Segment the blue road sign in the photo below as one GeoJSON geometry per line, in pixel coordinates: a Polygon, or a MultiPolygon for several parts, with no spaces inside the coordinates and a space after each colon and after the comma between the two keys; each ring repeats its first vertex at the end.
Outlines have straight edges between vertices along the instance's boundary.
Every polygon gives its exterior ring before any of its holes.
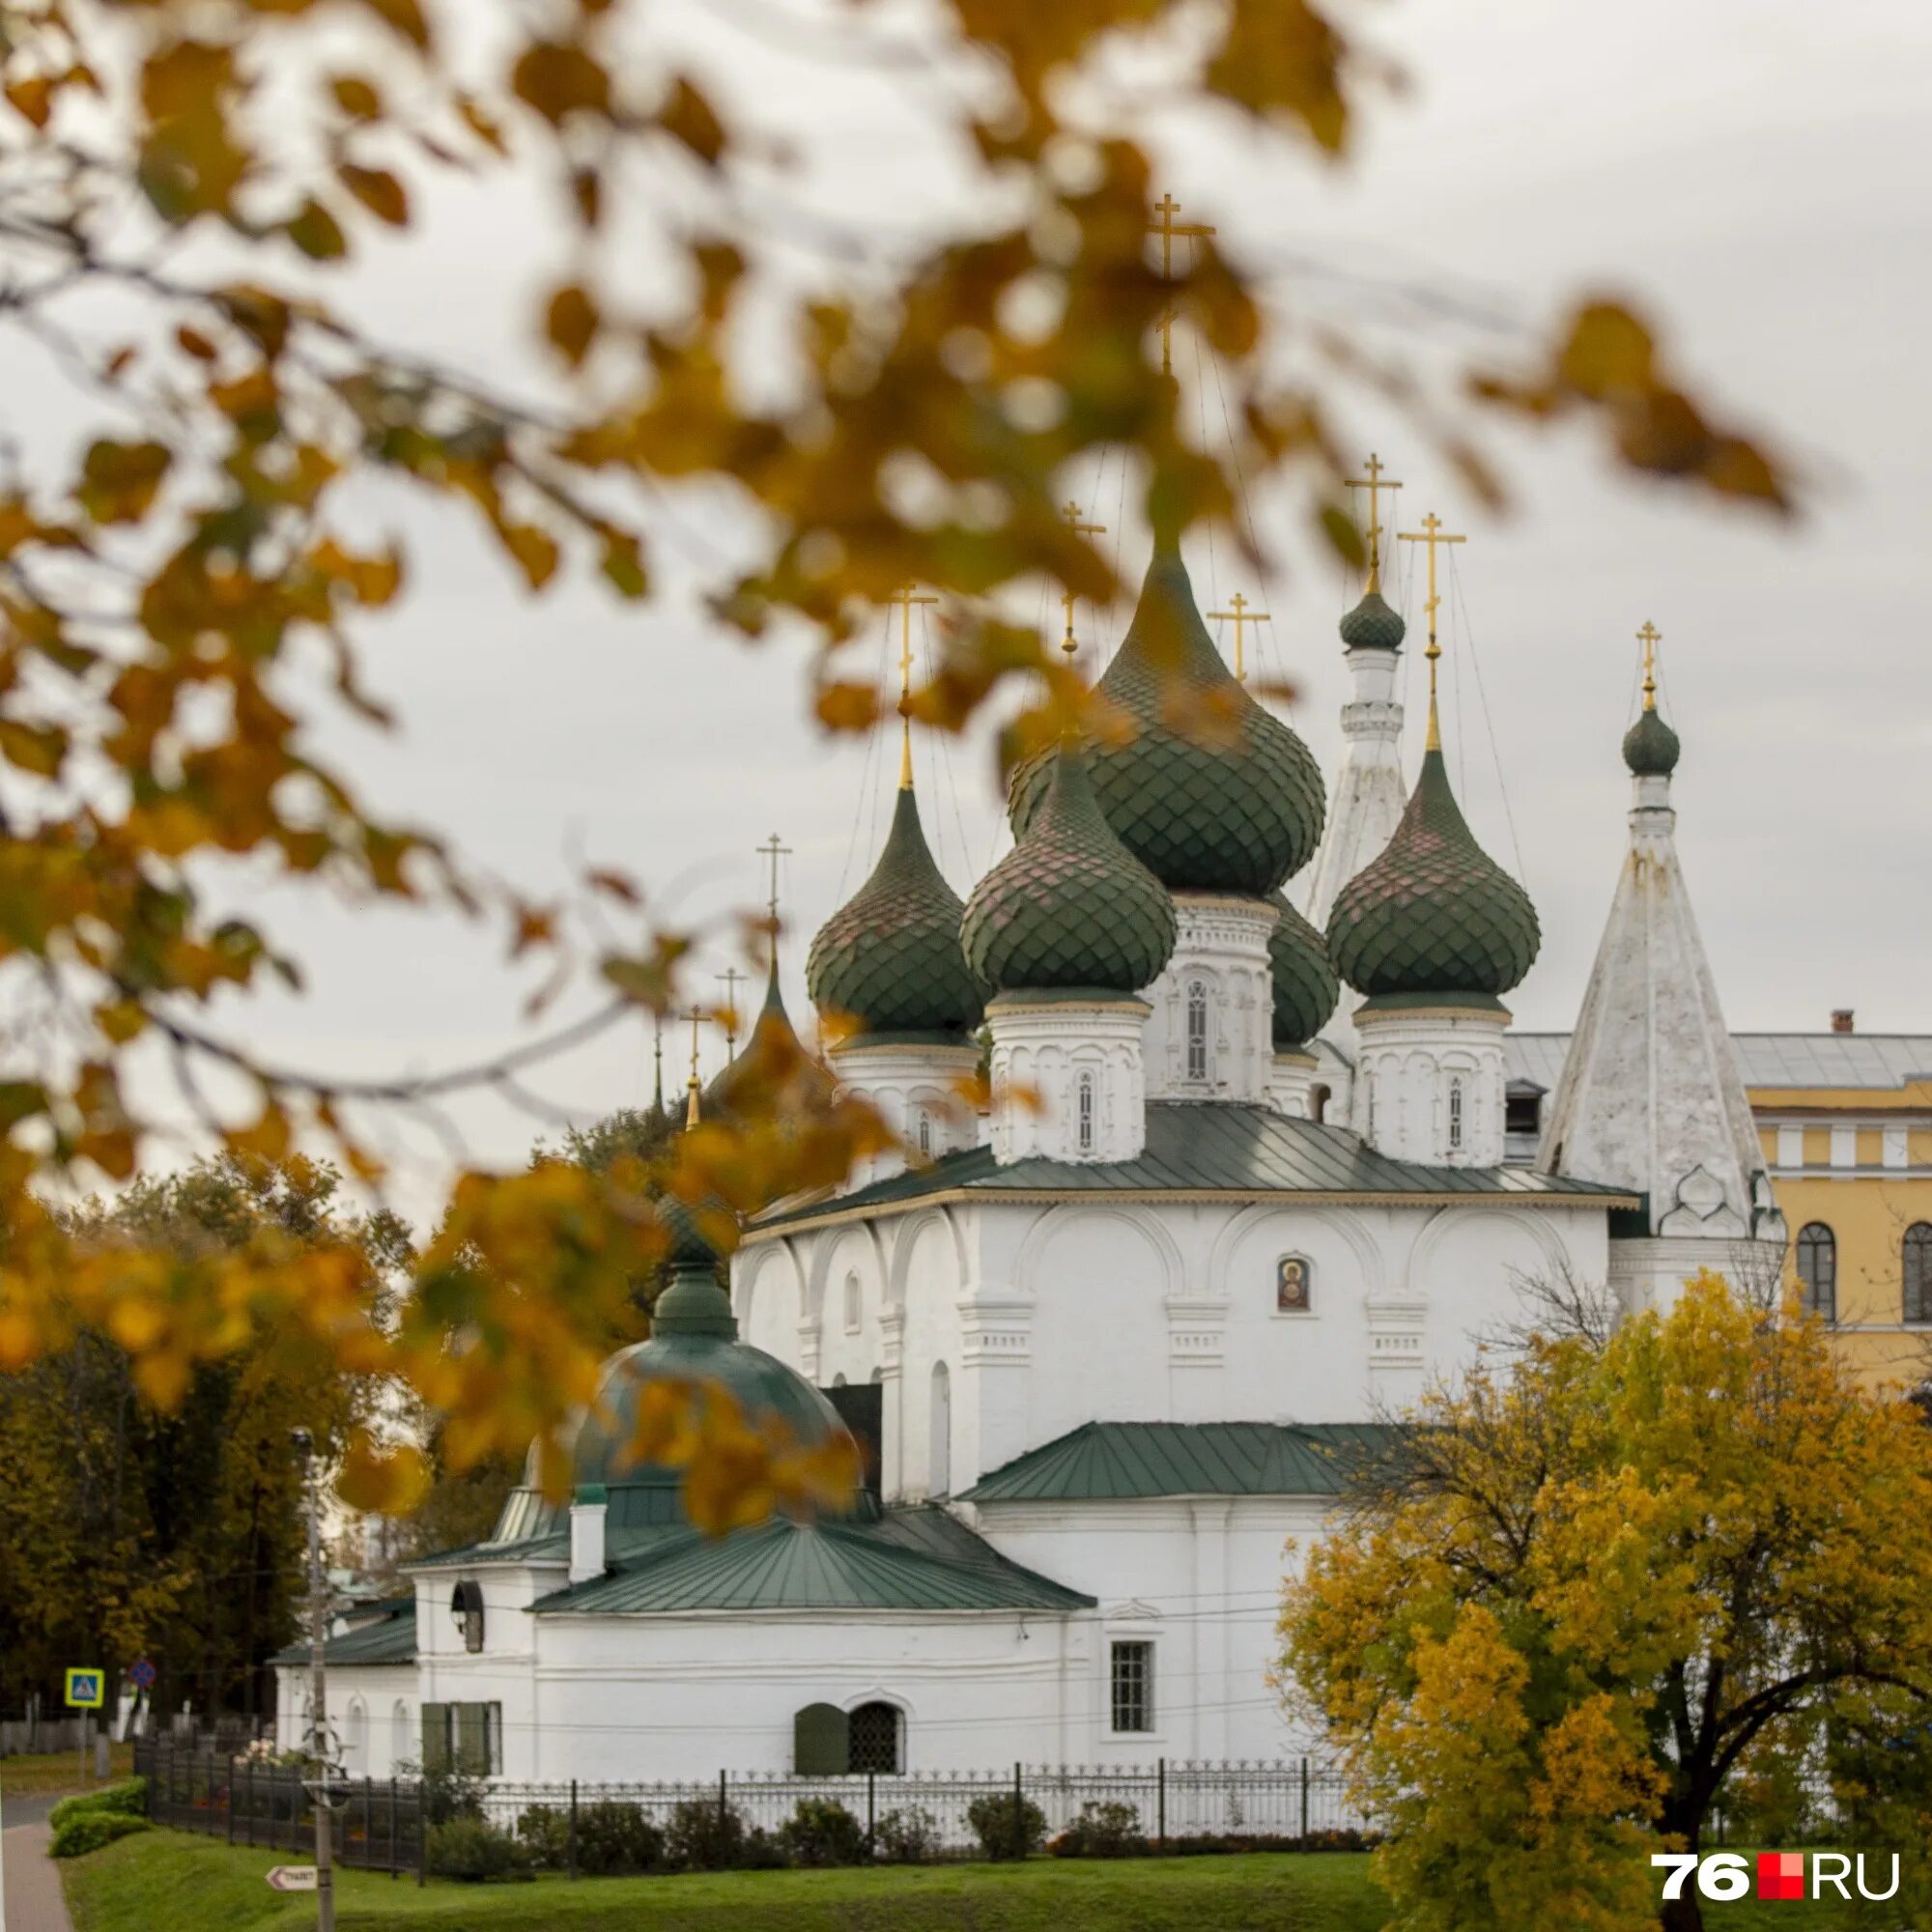
{"type": "Polygon", "coordinates": [[[71,1667],[66,1670],[66,1703],[70,1708],[98,1709],[104,1704],[104,1673],[98,1668],[71,1667]]]}
{"type": "Polygon", "coordinates": [[[128,1679],[138,1690],[147,1690],[154,1687],[157,1679],[157,1669],[150,1660],[143,1658],[136,1661],[128,1672],[128,1679]]]}

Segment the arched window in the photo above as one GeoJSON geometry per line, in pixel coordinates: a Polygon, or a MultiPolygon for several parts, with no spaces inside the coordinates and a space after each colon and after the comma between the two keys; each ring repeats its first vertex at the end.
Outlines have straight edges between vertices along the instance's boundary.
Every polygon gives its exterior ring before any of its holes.
{"type": "Polygon", "coordinates": [[[1451,1151],[1461,1151],[1464,1141],[1464,1102],[1463,1086],[1461,1078],[1451,1078],[1448,1095],[1448,1144],[1451,1151]]]}
{"type": "Polygon", "coordinates": [[[1186,994],[1186,1077],[1192,1081],[1206,1081],[1208,1077],[1208,989],[1204,980],[1196,980],[1189,982],[1186,994]]]}
{"type": "Polygon", "coordinates": [[[902,1718],[897,1707],[880,1700],[859,1706],[848,1715],[848,1772],[856,1774],[868,1773],[898,1774],[904,1769],[901,1748],[902,1718]]]}
{"type": "Polygon", "coordinates": [[[451,1600],[452,1617],[462,1634],[466,1651],[479,1653],[484,1647],[484,1605],[480,1586],[475,1580],[466,1579],[456,1583],[451,1600]]]}
{"type": "Polygon", "coordinates": [[[1797,1237],[1796,1264],[1801,1289],[1801,1305],[1804,1312],[1830,1321],[1836,1319],[1835,1291],[1836,1263],[1834,1235],[1828,1225],[1814,1222],[1804,1225],[1797,1237]]]}
{"type": "Polygon", "coordinates": [[[391,1768],[403,1761],[413,1759],[417,1754],[415,1728],[407,1699],[397,1699],[392,1706],[389,1747],[391,1768]]]}
{"type": "Polygon", "coordinates": [[[929,1156],[932,1151],[931,1122],[929,1112],[923,1107],[918,1111],[916,1140],[919,1152],[923,1156],[929,1156]]]}
{"type": "Polygon", "coordinates": [[[848,1271],[843,1283],[843,1321],[847,1332],[857,1332],[862,1324],[862,1293],[859,1275],[856,1271],[848,1271]]]}
{"type": "Polygon", "coordinates": [[[345,1717],[344,1739],[344,1754],[345,1766],[351,1774],[370,1775],[367,1759],[368,1738],[368,1713],[360,1698],[349,1701],[345,1717]]]}
{"type": "Polygon", "coordinates": [[[944,1361],[935,1364],[931,1374],[927,1487],[929,1495],[940,1496],[948,1492],[950,1486],[951,1412],[950,1402],[950,1373],[944,1361]]]}
{"type": "Polygon", "coordinates": [[[1084,1071],[1078,1076],[1076,1109],[1077,1130],[1077,1147],[1082,1152],[1094,1151],[1095,1143],[1095,1079],[1093,1071],[1084,1071]]]}
{"type": "Polygon", "coordinates": [[[1932,1322],[1932,1223],[1919,1222],[1907,1229],[1902,1241],[1902,1320],[1909,1323],[1932,1322]]]}
{"type": "Polygon", "coordinates": [[[1323,1122],[1331,1091],[1326,1084],[1316,1083],[1310,1086],[1308,1096],[1308,1118],[1318,1123],[1323,1122]]]}

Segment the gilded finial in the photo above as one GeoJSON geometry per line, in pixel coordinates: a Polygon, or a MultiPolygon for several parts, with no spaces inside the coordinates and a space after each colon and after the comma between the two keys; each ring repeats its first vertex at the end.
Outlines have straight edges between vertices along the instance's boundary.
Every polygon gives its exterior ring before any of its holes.
{"type": "MultiPolygon", "coordinates": [[[[1070,531],[1076,534],[1097,535],[1106,533],[1106,526],[1081,521],[1079,504],[1070,498],[1064,506],[1061,513],[1070,531]]],[[[1069,587],[1062,592],[1065,611],[1065,633],[1061,647],[1069,660],[1076,655],[1078,647],[1073,629],[1074,594],[1069,587]]]]}
{"type": "Polygon", "coordinates": [[[1643,711],[1652,712],[1657,708],[1657,684],[1655,675],[1656,646],[1662,639],[1662,634],[1647,619],[1645,624],[1635,635],[1644,647],[1643,711]]]}
{"type": "Polygon", "coordinates": [[[1238,681],[1245,682],[1244,639],[1244,624],[1272,621],[1268,612],[1251,611],[1244,595],[1237,591],[1232,597],[1230,610],[1223,611],[1211,611],[1208,613],[1211,620],[1231,620],[1235,627],[1235,670],[1238,681]]]}
{"type": "Polygon", "coordinates": [[[1365,593],[1379,594],[1379,537],[1381,532],[1378,499],[1381,492],[1386,491],[1392,495],[1404,487],[1400,481],[1383,480],[1382,472],[1385,467],[1373,450],[1367,460],[1365,477],[1345,480],[1346,488],[1366,489],[1369,494],[1369,523],[1367,530],[1369,563],[1365,593]]]}
{"type": "Polygon", "coordinates": [[[1440,601],[1436,574],[1436,550],[1439,545],[1465,543],[1466,535],[1445,533],[1437,516],[1433,511],[1422,518],[1423,529],[1416,532],[1396,532],[1400,540],[1423,543],[1428,547],[1428,593],[1425,606],[1428,621],[1428,642],[1425,654],[1429,663],[1430,688],[1427,750],[1438,752],[1441,748],[1437,700],[1437,662],[1441,654],[1437,635],[1437,612],[1440,601]]]}
{"type": "MultiPolygon", "coordinates": [[[[1212,226],[1201,224],[1182,224],[1175,221],[1179,206],[1169,193],[1164,193],[1160,201],[1154,205],[1153,213],[1159,218],[1149,222],[1149,232],[1159,236],[1161,241],[1161,271],[1163,280],[1172,280],[1172,244],[1175,239],[1206,239],[1213,236],[1216,231],[1212,226]]],[[[1171,304],[1164,312],[1159,325],[1162,342],[1162,372],[1171,375],[1171,331],[1175,311],[1171,304]]]]}
{"type": "Polygon", "coordinates": [[[663,1071],[663,1016],[661,1012],[654,1015],[654,1089],[653,1113],[662,1120],[665,1113],[663,1071]]]}
{"type": "Polygon", "coordinates": [[[688,1129],[699,1125],[701,1115],[701,1091],[699,1078],[700,1026],[705,1016],[701,1009],[694,1005],[684,1016],[692,1025],[692,1041],[685,1124],[688,1129]]]}
{"type": "Polygon", "coordinates": [[[913,778],[910,730],[910,691],[913,657],[910,629],[911,614],[914,605],[934,606],[941,600],[935,595],[918,595],[912,583],[906,583],[887,601],[901,611],[901,644],[899,662],[901,687],[899,708],[902,724],[902,751],[899,788],[905,790],[913,789],[913,778]]]}

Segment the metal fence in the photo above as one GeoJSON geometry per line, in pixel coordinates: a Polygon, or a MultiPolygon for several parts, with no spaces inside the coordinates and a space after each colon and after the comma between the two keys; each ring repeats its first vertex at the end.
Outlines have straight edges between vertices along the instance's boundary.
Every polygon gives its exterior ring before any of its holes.
{"type": "MultiPolygon", "coordinates": [[[[148,1779],[147,1812],[156,1823],[224,1838],[231,1843],[308,1854],[315,1843],[314,1808],[302,1766],[198,1749],[183,1749],[164,1739],[136,1741],[134,1772],[148,1779]]],[[[395,1873],[419,1872],[423,1857],[424,1796],[414,1779],[364,1779],[343,1783],[332,1833],[336,1861],[344,1866],[395,1873]]]]}

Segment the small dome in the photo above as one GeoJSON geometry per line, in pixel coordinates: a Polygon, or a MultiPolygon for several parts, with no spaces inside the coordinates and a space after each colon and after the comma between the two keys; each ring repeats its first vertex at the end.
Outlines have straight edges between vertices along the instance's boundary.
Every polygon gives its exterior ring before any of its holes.
{"type": "Polygon", "coordinates": [[[1681,746],[1678,736],[1655,708],[1646,708],[1623,738],[1623,753],[1627,765],[1634,775],[1666,777],[1673,772],[1679,760],[1681,746]]]}
{"type": "Polygon", "coordinates": [[[1327,932],[1329,955],[1344,980],[1370,997],[1423,993],[1499,996],[1522,980],[1538,953],[1541,928],[1525,890],[1480,849],[1453,795],[1440,750],[1432,746],[1398,829],[1383,853],[1344,887],[1335,902],[1327,932]]]}
{"type": "Polygon", "coordinates": [[[1277,1051],[1300,1048],[1315,1037],[1333,1012],[1340,997],[1340,984],[1320,931],[1291,905],[1284,894],[1271,898],[1281,914],[1268,942],[1273,990],[1272,1043],[1277,1051]]]}
{"type": "Polygon", "coordinates": [[[704,1120],[739,1124],[753,1102],[765,1120],[822,1112],[837,1092],[837,1082],[800,1042],[783,1003],[774,958],[764,1002],[744,1046],[702,1091],[700,1116],[704,1120]]]}
{"type": "Polygon", "coordinates": [[[665,1193],[654,1204],[656,1216],[665,1228],[669,1243],[665,1264],[672,1268],[713,1268],[723,1257],[723,1250],[711,1239],[702,1224],[713,1214],[727,1216],[730,1210],[711,1203],[704,1209],[665,1193]]]}
{"type": "Polygon", "coordinates": [[[1073,989],[1132,993],[1152,982],[1171,956],[1178,931],[1173,902],[1157,878],[1128,850],[1102,815],[1080,748],[1065,743],[1053,759],[1044,794],[1017,843],[976,888],[965,911],[962,932],[965,958],[980,983],[996,991],[1073,989]]]}
{"type": "MultiPolygon", "coordinates": [[[[1134,722],[1134,735],[1122,745],[1096,748],[1090,754],[1094,786],[1110,825],[1132,854],[1170,889],[1265,895],[1301,868],[1319,845],[1325,810],[1322,778],[1311,753],[1297,735],[1255,701],[1227,668],[1203,623],[1178,546],[1170,539],[1156,542],[1132,624],[1097,689],[1134,722]],[[1167,715],[1176,695],[1206,700],[1212,707],[1192,731],[1178,730],[1167,715]]],[[[1053,759],[1043,753],[1015,768],[1009,794],[1009,817],[1016,837],[1024,835],[1047,788],[1053,759]]]]}
{"type": "Polygon", "coordinates": [[[1347,648],[1396,650],[1401,646],[1406,633],[1405,621],[1399,613],[1385,602],[1378,591],[1370,589],[1341,622],[1340,634],[1347,648]]]}
{"type": "Polygon", "coordinates": [[[980,1022],[983,1006],[959,949],[963,904],[939,872],[923,837],[914,792],[908,787],[899,790],[889,836],[874,870],[854,897],[829,919],[812,943],[806,973],[810,997],[821,1012],[856,1015],[867,1036],[971,1032],[980,1022]]]}

